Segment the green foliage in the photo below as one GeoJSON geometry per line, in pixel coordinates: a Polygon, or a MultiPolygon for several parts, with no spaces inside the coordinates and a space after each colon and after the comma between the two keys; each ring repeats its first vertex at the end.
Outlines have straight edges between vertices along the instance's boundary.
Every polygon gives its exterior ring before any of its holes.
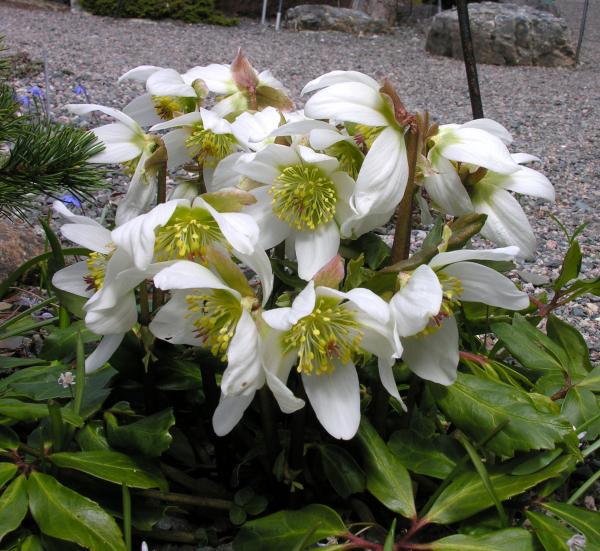
{"type": "Polygon", "coordinates": [[[81,4],[86,9],[97,15],[158,19],[168,18],[181,20],[190,23],[208,23],[225,26],[237,25],[237,20],[225,16],[215,9],[214,0],[130,0],[124,3],[117,0],[82,0],[81,4]]]}
{"type": "Polygon", "coordinates": [[[28,511],[27,479],[23,476],[19,476],[8,486],[0,497],[0,539],[20,525],[28,511]]]}
{"type": "Polygon", "coordinates": [[[558,521],[549,516],[531,511],[526,511],[527,518],[533,527],[537,537],[546,551],[569,551],[567,542],[575,533],[570,530],[558,521]]]}
{"type": "Polygon", "coordinates": [[[521,529],[509,529],[487,534],[477,536],[455,535],[447,537],[432,543],[430,548],[434,551],[535,551],[536,548],[533,536],[527,530],[521,529]]]}

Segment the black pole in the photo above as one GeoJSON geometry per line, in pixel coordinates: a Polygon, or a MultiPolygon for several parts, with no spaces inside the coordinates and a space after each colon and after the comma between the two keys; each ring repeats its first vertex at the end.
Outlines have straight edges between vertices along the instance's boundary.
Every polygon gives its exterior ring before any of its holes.
{"type": "Polygon", "coordinates": [[[586,23],[589,4],[589,0],[585,0],[583,10],[577,47],[576,52],[575,60],[577,65],[579,63],[580,53],[583,41],[586,23]]]}
{"type": "Polygon", "coordinates": [[[478,78],[477,69],[470,26],[467,3],[466,0],[456,0],[462,48],[467,78],[472,111],[474,120],[484,117],[478,78]]]}

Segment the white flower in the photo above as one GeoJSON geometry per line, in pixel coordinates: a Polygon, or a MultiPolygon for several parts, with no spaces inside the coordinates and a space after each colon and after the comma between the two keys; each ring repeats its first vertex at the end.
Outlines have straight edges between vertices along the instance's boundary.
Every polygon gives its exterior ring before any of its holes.
{"type": "Polygon", "coordinates": [[[173,200],[158,205],[146,214],[142,215],[115,229],[112,234],[112,238],[116,245],[130,255],[136,268],[141,271],[146,271],[153,261],[157,262],[184,259],[195,259],[203,262],[209,248],[231,250],[232,254],[258,274],[263,286],[263,301],[267,300],[272,290],[273,276],[270,262],[264,250],[258,245],[259,233],[258,226],[251,216],[238,212],[220,212],[209,204],[210,195],[196,197],[193,202],[183,199],[173,200]]]}
{"type": "Polygon", "coordinates": [[[85,115],[94,111],[100,111],[118,120],[118,122],[105,125],[92,130],[100,142],[104,143],[105,149],[87,160],[91,163],[111,164],[130,163],[134,171],[126,195],[118,206],[116,217],[117,226],[122,224],[141,213],[149,207],[156,195],[156,168],[147,168],[147,162],[161,145],[156,137],[146,134],[137,122],[126,114],[114,109],[94,104],[71,104],[66,106],[76,114],[85,115]]]}
{"type": "MultiPolygon", "coordinates": [[[[247,286],[237,289],[230,287],[208,269],[193,262],[179,261],[155,275],[154,282],[158,288],[171,291],[171,299],[159,312],[150,325],[150,329],[155,336],[175,344],[184,344],[208,348],[213,355],[227,363],[221,382],[221,401],[214,414],[213,424],[216,434],[226,435],[237,423],[252,400],[257,389],[270,382],[265,376],[261,351],[261,337],[255,320],[259,307],[258,301],[247,286]]],[[[284,410],[289,413],[303,406],[304,402],[294,397],[289,390],[282,385],[274,384],[272,390],[284,410]]]]}
{"type": "Polygon", "coordinates": [[[59,385],[61,385],[64,389],[68,388],[68,387],[76,384],[75,381],[75,375],[70,371],[66,371],[68,372],[61,373],[57,381],[59,385]]]}
{"type": "Polygon", "coordinates": [[[96,349],[85,361],[86,372],[94,371],[106,363],[120,344],[125,334],[137,321],[137,308],[133,289],[146,278],[146,271],[135,270],[131,257],[122,250],[117,250],[109,231],[93,220],[83,216],[74,215],[61,203],[56,201],[53,206],[54,210],[68,222],[61,227],[61,232],[64,237],[92,251],[88,259],[66,267],[55,273],[52,283],[56,288],[88,299],[84,305],[86,327],[96,334],[104,337],[96,349]]]}
{"type": "Polygon", "coordinates": [[[303,94],[316,90],[320,90],[309,99],[305,106],[304,111],[307,116],[316,119],[331,119],[363,125],[359,132],[369,148],[356,181],[356,187],[352,199],[353,208],[359,215],[390,214],[403,197],[408,177],[408,164],[404,139],[405,123],[402,119],[404,112],[398,97],[389,84],[381,86],[371,77],[355,71],[332,71],[310,82],[303,88],[303,94]]]}
{"type": "Polygon", "coordinates": [[[570,551],[583,551],[586,549],[587,541],[585,536],[581,534],[577,534],[568,539],[566,543],[570,551]]]}
{"type": "Polygon", "coordinates": [[[257,72],[251,65],[240,49],[236,57],[231,65],[212,64],[204,67],[196,67],[188,71],[189,75],[202,80],[210,91],[215,93],[220,101],[214,106],[213,110],[223,116],[236,112],[238,113],[247,110],[261,110],[269,106],[275,107],[281,110],[290,110],[294,107],[292,101],[287,97],[286,92],[281,82],[274,78],[270,71],[257,72]]]}
{"type": "Polygon", "coordinates": [[[378,357],[379,374],[383,385],[390,394],[401,401],[392,373],[392,366],[401,353],[400,343],[394,333],[393,323],[387,303],[367,289],[356,288],[346,293],[326,287],[316,287],[311,280],[303,291],[296,297],[291,307],[274,309],[263,313],[263,320],[275,330],[264,341],[264,358],[268,375],[277,379],[285,386],[292,367],[296,364],[309,400],[321,424],[334,438],[349,439],[355,435],[360,422],[360,397],[359,382],[355,364],[356,356],[366,351],[378,357]]]}
{"type": "Polygon", "coordinates": [[[437,254],[427,265],[422,265],[410,274],[400,274],[401,288],[391,299],[390,307],[404,350],[403,359],[411,370],[422,378],[448,386],[454,382],[459,359],[458,340],[458,329],[452,311],[463,301],[472,301],[512,310],[522,310],[529,305],[528,295],[520,290],[507,278],[496,271],[472,260],[514,260],[518,252],[517,246],[490,250],[461,250],[437,254]]]}
{"type": "Polygon", "coordinates": [[[254,217],[260,229],[260,245],[266,250],[285,240],[290,250],[294,250],[298,263],[298,274],[302,279],[309,280],[329,261],[337,254],[340,241],[340,227],[344,227],[346,220],[354,215],[348,203],[355,182],[345,173],[338,170],[339,163],[335,158],[318,153],[305,146],[290,147],[276,144],[272,144],[260,151],[249,161],[242,159],[235,165],[238,172],[263,185],[251,191],[258,201],[244,211],[254,217]]]}

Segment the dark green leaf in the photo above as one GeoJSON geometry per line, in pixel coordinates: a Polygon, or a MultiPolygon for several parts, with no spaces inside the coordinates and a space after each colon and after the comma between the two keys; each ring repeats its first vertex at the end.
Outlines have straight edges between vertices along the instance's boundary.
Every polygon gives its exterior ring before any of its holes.
{"type": "Polygon", "coordinates": [[[397,457],[391,451],[369,422],[363,416],[357,435],[357,439],[360,444],[364,459],[364,466],[367,478],[367,487],[370,492],[389,509],[408,518],[415,518],[416,514],[411,480],[407,470],[397,457]]]}
{"type": "Polygon", "coordinates": [[[169,358],[165,361],[161,361],[156,387],[162,390],[169,391],[192,390],[202,388],[202,381],[200,369],[198,363],[190,361],[178,359],[169,358]]]}
{"type": "Polygon", "coordinates": [[[330,536],[340,535],[346,532],[346,526],[335,511],[323,505],[314,504],[296,511],[281,511],[263,518],[246,522],[241,529],[234,542],[234,550],[239,551],[281,551],[293,548],[304,541],[306,547],[330,536]],[[305,541],[306,535],[311,532],[313,534],[305,541]]]}
{"type": "Polygon", "coordinates": [[[18,435],[11,428],[6,426],[0,425],[0,450],[15,450],[18,446],[20,441],[18,435]]]}
{"type": "Polygon", "coordinates": [[[582,335],[576,328],[553,315],[549,315],[546,328],[548,337],[554,342],[562,347],[566,352],[565,356],[567,361],[565,368],[571,376],[575,376],[579,375],[584,376],[592,369],[588,347],[582,335]]]}
{"type": "Polygon", "coordinates": [[[12,370],[17,368],[26,367],[34,365],[46,364],[47,362],[45,360],[37,358],[27,358],[5,357],[0,357],[0,370],[12,370]]]}
{"type": "Polygon", "coordinates": [[[13,479],[17,472],[17,468],[15,464],[6,462],[0,462],[0,489],[8,482],[13,479]]]}
{"type": "Polygon", "coordinates": [[[55,327],[49,335],[45,338],[40,357],[50,360],[60,359],[73,357],[75,353],[79,333],[84,343],[94,342],[100,339],[100,336],[96,335],[87,329],[82,320],[64,328],[55,327]]]}
{"type": "Polygon", "coordinates": [[[494,323],[491,327],[508,351],[530,372],[536,375],[542,375],[566,369],[568,363],[568,356],[561,347],[527,321],[522,315],[515,314],[512,325],[504,323],[494,323]]]}
{"type": "Polygon", "coordinates": [[[582,388],[596,392],[600,392],[600,365],[593,369],[590,373],[585,376],[584,379],[577,383],[577,388],[582,388]]]}
{"type": "Polygon", "coordinates": [[[384,543],[383,551],[394,551],[395,535],[396,525],[397,519],[394,518],[386,539],[384,543]]]}
{"type": "Polygon", "coordinates": [[[324,445],[319,447],[324,472],[335,491],[342,497],[346,498],[353,494],[364,491],[366,484],[366,479],[365,474],[361,467],[355,461],[351,454],[341,447],[333,445],[324,445]]]}
{"type": "Polygon", "coordinates": [[[498,454],[511,457],[517,451],[526,451],[538,449],[552,449],[568,435],[572,433],[573,429],[568,420],[561,416],[556,405],[545,396],[525,392],[507,384],[466,374],[459,373],[457,381],[451,386],[432,385],[432,390],[438,404],[452,422],[462,430],[476,439],[483,433],[489,433],[502,422],[508,420],[509,424],[486,444],[486,448],[498,454]]]}
{"type": "Polygon", "coordinates": [[[430,544],[431,551],[535,551],[536,548],[533,536],[526,530],[518,528],[512,528],[492,533],[479,536],[455,535],[444,538],[430,544]]]}
{"type": "MultiPolygon", "coordinates": [[[[469,470],[461,473],[446,487],[426,514],[426,518],[433,523],[448,524],[462,520],[493,506],[493,500],[485,490],[484,484],[476,472],[469,470]]],[[[489,478],[499,499],[503,501],[511,497],[522,493],[543,481],[557,476],[572,465],[571,457],[562,457],[545,468],[529,475],[517,476],[508,474],[509,467],[489,468],[489,478]]]]}
{"type": "Polygon", "coordinates": [[[411,430],[402,430],[392,433],[388,445],[392,452],[396,455],[409,471],[440,479],[444,479],[452,470],[464,454],[459,444],[453,438],[443,435],[430,438],[421,438],[411,430]]]}
{"type": "Polygon", "coordinates": [[[557,448],[556,449],[534,453],[531,457],[520,463],[510,471],[510,474],[515,475],[525,475],[535,473],[548,465],[564,453],[564,450],[557,448]]]}
{"type": "Polygon", "coordinates": [[[160,470],[147,460],[136,458],[117,452],[109,450],[102,450],[98,451],[68,452],[56,453],[49,456],[50,461],[58,467],[74,469],[104,480],[119,484],[125,484],[131,488],[139,488],[143,489],[158,488],[163,491],[167,491],[168,485],[160,470]]]}
{"type": "MultiPolygon", "coordinates": [[[[3,416],[13,420],[22,421],[29,421],[38,420],[49,416],[49,411],[46,404],[41,404],[25,402],[20,400],[9,398],[0,399],[0,417],[3,416]]],[[[67,408],[62,408],[61,413],[64,421],[75,426],[80,426],[84,423],[82,419],[67,408]]]]}
{"type": "Polygon", "coordinates": [[[261,514],[266,508],[268,504],[267,499],[263,496],[255,496],[243,507],[247,514],[254,516],[261,514]]]}
{"type": "Polygon", "coordinates": [[[557,521],[549,516],[531,511],[526,511],[527,518],[533,527],[538,538],[546,551],[570,551],[566,542],[575,534],[573,532],[557,521]]]}
{"type": "Polygon", "coordinates": [[[58,398],[67,398],[72,396],[72,389],[68,388],[64,388],[58,383],[58,379],[62,373],[70,370],[65,365],[58,363],[54,363],[49,365],[34,366],[22,369],[5,378],[0,381],[0,391],[3,391],[10,396],[15,396],[29,398],[36,401],[43,401],[58,398]]]}
{"type": "Polygon", "coordinates": [[[113,518],[108,514],[95,502],[65,487],[52,477],[38,472],[33,472],[28,479],[28,489],[30,508],[32,514],[41,531],[50,536],[77,543],[93,551],[127,551],[121,533],[113,518]]]}
{"type": "Polygon", "coordinates": [[[14,480],[6,489],[0,497],[0,540],[8,533],[14,530],[20,526],[27,513],[28,508],[27,481],[25,477],[21,475],[14,480]]]}
{"type": "Polygon", "coordinates": [[[154,457],[160,456],[170,446],[172,439],[169,430],[175,423],[175,418],[170,408],[127,425],[119,425],[115,416],[107,412],[105,416],[108,443],[113,447],[137,451],[147,456],[154,457]]]}
{"type": "Polygon", "coordinates": [[[23,541],[20,546],[18,551],[45,551],[40,537],[35,535],[28,535],[23,541]]]}
{"type": "Polygon", "coordinates": [[[571,505],[560,503],[545,503],[541,505],[549,511],[557,516],[583,534],[586,538],[589,549],[600,549],[600,512],[584,510],[571,505]]]}
{"type": "MultiPolygon", "coordinates": [[[[561,410],[564,416],[570,421],[573,426],[579,426],[586,421],[590,420],[597,416],[600,411],[597,399],[594,393],[590,390],[573,387],[567,393],[562,405],[561,410]]],[[[594,440],[600,432],[600,419],[598,419],[586,428],[586,436],[588,440],[594,440]]]]}
{"type": "Polygon", "coordinates": [[[364,267],[364,256],[362,253],[358,258],[349,260],[346,267],[346,277],[343,286],[343,290],[346,292],[354,288],[363,286],[364,282],[373,276],[374,272],[364,267]]]}
{"type": "Polygon", "coordinates": [[[559,290],[570,281],[577,278],[581,270],[582,256],[581,250],[578,242],[573,240],[564,258],[560,273],[553,285],[554,290],[559,290]]]}
{"type": "Polygon", "coordinates": [[[391,249],[380,237],[372,232],[368,232],[352,243],[353,248],[356,248],[365,255],[365,260],[368,267],[374,270],[379,269],[391,256],[391,249]]]}
{"type": "Polygon", "coordinates": [[[245,510],[241,507],[237,505],[233,505],[229,511],[229,518],[233,525],[242,525],[246,521],[247,517],[245,510]]]}

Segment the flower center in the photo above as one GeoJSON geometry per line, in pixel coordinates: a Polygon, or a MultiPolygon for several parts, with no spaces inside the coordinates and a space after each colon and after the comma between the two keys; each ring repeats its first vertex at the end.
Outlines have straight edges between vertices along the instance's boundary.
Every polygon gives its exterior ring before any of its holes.
{"type": "Polygon", "coordinates": [[[432,334],[438,330],[445,319],[452,316],[455,309],[460,306],[460,297],[463,291],[461,281],[455,277],[440,272],[436,274],[441,284],[443,294],[441,307],[438,313],[430,319],[429,324],[420,334],[421,336],[432,334]]]}
{"type": "Polygon", "coordinates": [[[281,173],[274,181],[269,192],[273,195],[272,204],[273,212],[281,219],[297,230],[314,230],[317,226],[328,222],[334,217],[336,210],[337,193],[332,180],[324,174],[320,168],[313,166],[294,165],[283,169],[281,173]]]}
{"type": "Polygon", "coordinates": [[[360,170],[364,157],[357,147],[347,141],[343,140],[334,144],[327,149],[327,154],[337,158],[339,162],[339,169],[346,172],[354,179],[356,179],[360,170]]]}
{"type": "Polygon", "coordinates": [[[226,290],[213,290],[209,293],[201,295],[187,295],[186,299],[188,312],[185,317],[193,318],[194,331],[214,356],[226,362],[226,354],[230,341],[233,336],[242,312],[242,306],[237,298],[226,290]]]}
{"type": "Polygon", "coordinates": [[[363,333],[360,329],[352,313],[338,304],[336,300],[326,297],[318,297],[313,312],[296,323],[283,335],[283,347],[286,354],[292,351],[297,351],[299,361],[297,370],[308,375],[315,371],[317,375],[333,372],[335,368],[333,360],[338,360],[342,363],[346,363],[351,360],[353,353],[358,353],[363,333]]]}
{"type": "Polygon", "coordinates": [[[93,290],[98,291],[103,287],[108,262],[112,256],[114,248],[111,244],[111,251],[108,253],[91,252],[86,262],[88,273],[84,278],[84,280],[88,285],[87,290],[93,290]]]}
{"type": "Polygon", "coordinates": [[[364,144],[370,149],[376,139],[379,135],[384,129],[384,127],[380,127],[368,126],[360,124],[356,124],[354,128],[355,133],[354,138],[357,144],[364,144]]]}
{"type": "Polygon", "coordinates": [[[185,143],[188,148],[193,149],[199,149],[197,156],[199,160],[211,166],[215,165],[234,151],[236,140],[233,134],[229,133],[223,134],[219,134],[215,133],[211,130],[204,129],[201,123],[194,125],[191,133],[185,143]]]}
{"type": "Polygon", "coordinates": [[[209,246],[226,242],[217,223],[212,217],[209,212],[201,208],[195,208],[177,207],[171,219],[163,226],[156,230],[155,253],[157,260],[162,261],[166,260],[203,258],[209,246]]]}
{"type": "Polygon", "coordinates": [[[159,117],[164,120],[170,120],[179,115],[194,111],[195,107],[194,98],[189,98],[170,96],[152,96],[152,100],[156,112],[159,117]]]}

